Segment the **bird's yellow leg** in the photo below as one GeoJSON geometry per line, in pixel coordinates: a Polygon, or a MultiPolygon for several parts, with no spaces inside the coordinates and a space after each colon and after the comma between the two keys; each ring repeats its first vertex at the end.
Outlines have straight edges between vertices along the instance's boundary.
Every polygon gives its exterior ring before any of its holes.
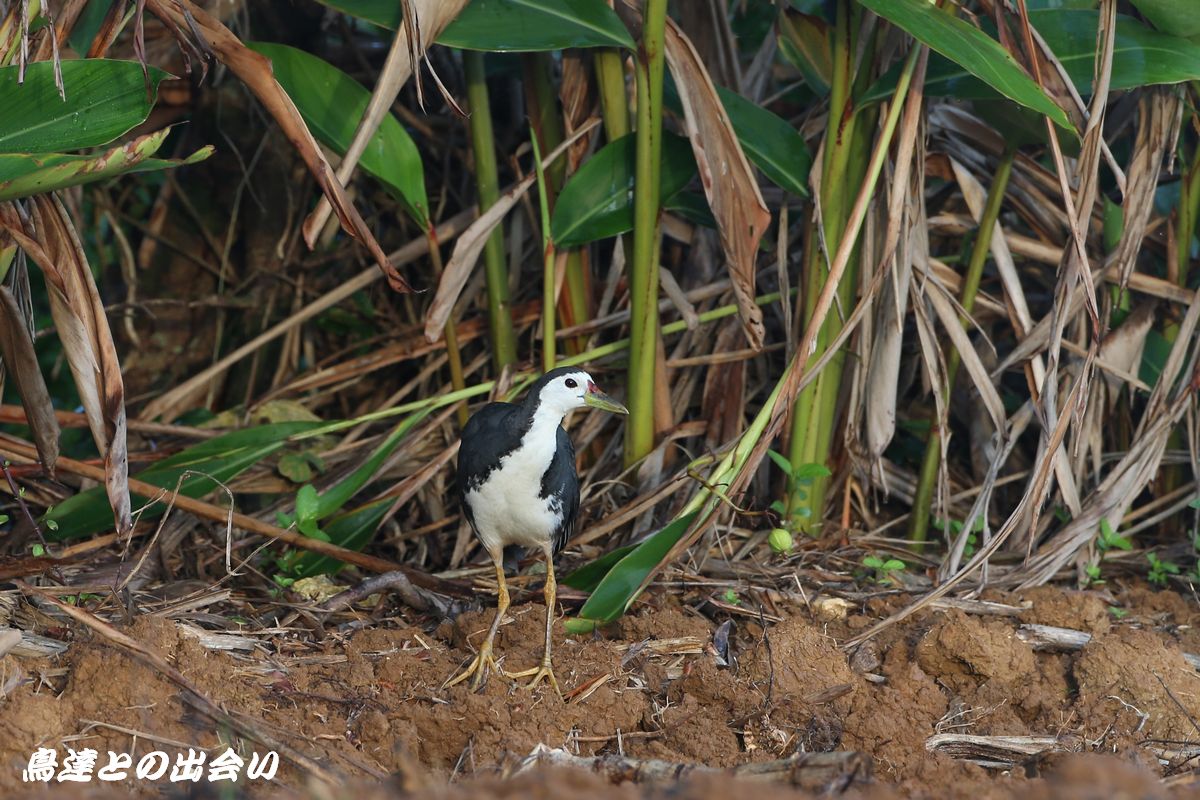
{"type": "Polygon", "coordinates": [[[493,561],[496,569],[499,591],[496,615],[487,635],[476,656],[463,672],[447,680],[443,685],[443,690],[455,685],[471,677],[470,687],[471,691],[479,691],[490,669],[506,677],[513,677],[502,670],[496,662],[493,655],[493,645],[496,634],[510,603],[501,554],[499,558],[493,555],[493,561]]]}
{"type": "Polygon", "coordinates": [[[544,594],[546,606],[545,643],[543,659],[540,667],[517,673],[510,673],[509,677],[516,678],[520,677],[533,676],[527,685],[527,689],[533,689],[543,678],[547,679],[560,698],[562,694],[552,669],[552,628],[555,615],[556,597],[556,581],[554,571],[552,550],[547,549],[546,554],[547,575],[544,590],[544,594]]]}

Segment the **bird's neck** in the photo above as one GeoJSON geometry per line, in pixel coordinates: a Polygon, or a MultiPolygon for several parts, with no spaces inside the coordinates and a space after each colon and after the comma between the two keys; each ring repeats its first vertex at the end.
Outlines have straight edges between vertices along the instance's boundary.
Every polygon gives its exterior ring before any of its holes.
{"type": "Polygon", "coordinates": [[[540,404],[532,410],[529,434],[537,438],[547,437],[552,441],[556,441],[557,430],[566,414],[559,409],[550,407],[544,404],[540,404]]]}

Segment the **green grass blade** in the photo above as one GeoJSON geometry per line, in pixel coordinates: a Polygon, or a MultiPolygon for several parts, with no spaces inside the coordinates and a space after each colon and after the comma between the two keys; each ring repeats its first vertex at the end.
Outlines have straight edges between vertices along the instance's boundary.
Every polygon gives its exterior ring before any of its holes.
{"type": "Polygon", "coordinates": [[[1037,84],[999,43],[980,30],[926,0],[858,0],[861,4],[960,66],[1004,96],[1047,117],[1064,129],[1074,131],[1074,127],[1065,113],[1037,84]]]}

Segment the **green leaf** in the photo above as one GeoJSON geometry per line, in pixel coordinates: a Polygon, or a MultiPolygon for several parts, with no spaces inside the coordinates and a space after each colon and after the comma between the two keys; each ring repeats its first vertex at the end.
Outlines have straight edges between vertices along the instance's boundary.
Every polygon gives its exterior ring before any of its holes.
{"type": "Polygon", "coordinates": [[[151,110],[158,84],[169,74],[153,67],[148,68],[151,90],[148,97],[141,66],[135,62],[103,59],[62,61],[61,65],[66,101],[62,99],[55,84],[53,64],[50,60],[27,65],[24,84],[18,84],[19,67],[15,65],[0,68],[0,108],[4,111],[0,129],[0,153],[18,153],[67,151],[107,144],[145,120],[151,110]]]}
{"type": "Polygon", "coordinates": [[[295,507],[297,520],[302,523],[315,521],[318,517],[319,503],[319,497],[314,487],[310,484],[306,484],[297,491],[295,507]]]}
{"type": "Polygon", "coordinates": [[[90,2],[85,4],[70,34],[69,39],[72,48],[81,55],[86,53],[99,30],[107,13],[110,4],[90,2]]]}
{"type": "Polygon", "coordinates": [[[882,569],[884,565],[884,561],[880,557],[874,556],[868,556],[863,559],[863,565],[871,569],[882,569]]]}
{"type": "Polygon", "coordinates": [[[0,154],[0,201],[14,199],[59,189],[103,180],[126,173],[154,171],[193,164],[206,159],[214,152],[212,146],[205,146],[184,160],[157,159],[151,157],[161,146],[169,131],[165,129],[139,138],[100,154],[88,156],[52,153],[22,154],[0,154]]]}
{"type": "MultiPolygon", "coordinates": [[[[575,247],[630,231],[633,227],[633,203],[632,196],[634,176],[635,134],[629,134],[608,144],[596,153],[567,181],[556,203],[551,225],[551,232],[556,246],[560,248],[575,247]]],[[[690,145],[685,138],[665,133],[662,144],[662,198],[670,197],[680,191],[696,174],[696,166],[690,145]]]]}
{"type": "MultiPolygon", "coordinates": [[[[439,36],[437,43],[456,48],[490,51],[542,51],[578,47],[614,46],[634,50],[635,44],[627,29],[609,6],[596,0],[472,0],[439,36]]],[[[394,0],[319,0],[322,4],[388,29],[396,30],[402,22],[402,4],[394,0]]]]}
{"type": "Polygon", "coordinates": [[[809,193],[807,182],[813,156],[802,136],[787,122],[770,111],[725,88],[717,86],[717,92],[738,138],[749,160],[762,170],[765,175],[779,187],[799,196],[807,197],[809,193]]]}
{"type": "Polygon", "coordinates": [[[321,4],[333,9],[390,30],[397,30],[402,21],[403,5],[395,0],[318,0],[321,4]]]}
{"type": "Polygon", "coordinates": [[[300,454],[294,453],[288,453],[280,457],[277,467],[279,473],[294,483],[300,484],[310,481],[313,477],[314,471],[307,458],[300,454]]]}
{"type": "Polygon", "coordinates": [[[592,592],[612,567],[626,555],[634,550],[637,545],[628,545],[616,549],[579,568],[561,580],[562,583],[576,589],[587,592],[592,592]]]}
{"type": "Polygon", "coordinates": [[[882,568],[886,571],[896,571],[903,570],[907,567],[906,563],[898,559],[889,559],[883,563],[882,568]]]}
{"type": "Polygon", "coordinates": [[[630,552],[619,560],[600,582],[580,611],[577,619],[566,620],[567,631],[584,632],[594,629],[596,625],[610,622],[621,616],[633,601],[642,582],[658,565],[689,528],[700,512],[693,511],[678,518],[640,543],[630,552]]]}
{"type": "MultiPolygon", "coordinates": [[[[1128,16],[1118,15],[1116,27],[1110,90],[1125,90],[1147,85],[1175,84],[1200,78],[1200,45],[1180,37],[1155,31],[1128,16]]],[[[1082,10],[1031,11],[1031,22],[1062,64],[1077,89],[1085,96],[1091,93],[1099,12],[1082,10]]],[[[996,93],[961,67],[943,58],[933,56],[929,61],[925,90],[928,95],[951,96],[961,99],[993,99],[996,93]]],[[[872,102],[891,96],[899,70],[894,68],[871,89],[861,102],[872,102]]]]}
{"type": "Polygon", "coordinates": [[[926,0],[859,0],[862,5],[901,28],[932,49],[953,61],[1006,97],[1049,118],[1061,127],[1074,132],[1074,127],[1063,110],[1039,88],[1037,84],[999,43],[980,30],[926,0]]]}
{"type": "Polygon", "coordinates": [[[833,64],[833,49],[831,40],[830,25],[820,17],[790,11],[780,15],[778,42],[781,54],[800,71],[810,89],[823,98],[828,94],[832,80],[833,64]]]}
{"type": "MultiPolygon", "coordinates": [[[[373,502],[331,519],[321,529],[324,539],[347,549],[361,551],[372,538],[393,501],[390,497],[373,502]]],[[[337,559],[310,552],[295,551],[286,557],[284,567],[298,578],[336,572],[346,565],[337,559]]]]}
{"type": "Polygon", "coordinates": [[[799,464],[793,471],[794,477],[801,480],[814,480],[819,478],[830,477],[832,473],[828,468],[821,464],[813,463],[799,464]]]}
{"type": "Polygon", "coordinates": [[[786,474],[790,477],[793,473],[791,462],[787,457],[780,453],[769,448],[766,455],[786,474]]]}
{"type": "MultiPolygon", "coordinates": [[[[138,473],[135,477],[142,481],[172,492],[185,472],[191,472],[180,487],[180,494],[190,497],[200,497],[213,491],[217,486],[216,481],[227,482],[284,446],[290,436],[321,427],[321,422],[296,422],[261,426],[230,432],[190,447],[138,473]]],[[[49,510],[42,519],[57,525],[56,540],[73,539],[111,529],[114,520],[103,486],[98,486],[71,497],[49,510]]],[[[141,519],[150,519],[164,512],[167,504],[159,500],[141,512],[141,519]]],[[[143,503],[153,499],[136,495],[143,503]]]]}
{"type": "Polygon", "coordinates": [[[466,49],[489,51],[543,51],[579,47],[616,47],[634,50],[636,46],[628,30],[607,3],[594,0],[472,0],[456,19],[449,24],[437,40],[439,44],[466,49]]]}
{"type": "MultiPolygon", "coordinates": [[[[328,146],[344,154],[352,141],[356,128],[370,100],[370,92],[351,77],[318,57],[285,45],[260,42],[248,42],[247,46],[271,59],[276,79],[292,100],[315,136],[328,146]]],[[[413,140],[393,114],[388,113],[362,155],[360,166],[379,181],[402,205],[415,222],[423,229],[429,226],[427,198],[421,157],[413,140]]]]}
{"type": "Polygon", "coordinates": [[[1131,0],[1134,7],[1161,31],[1169,32],[1175,36],[1190,38],[1200,36],[1200,17],[1194,0],[1131,0]]]}

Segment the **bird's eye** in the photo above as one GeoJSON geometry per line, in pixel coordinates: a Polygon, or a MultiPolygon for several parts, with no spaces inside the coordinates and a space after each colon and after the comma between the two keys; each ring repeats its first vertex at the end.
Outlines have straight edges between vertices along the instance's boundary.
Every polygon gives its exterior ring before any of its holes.
{"type": "Polygon", "coordinates": [[[577,382],[572,378],[566,378],[565,383],[566,387],[572,389],[578,386],[577,382]]]}

